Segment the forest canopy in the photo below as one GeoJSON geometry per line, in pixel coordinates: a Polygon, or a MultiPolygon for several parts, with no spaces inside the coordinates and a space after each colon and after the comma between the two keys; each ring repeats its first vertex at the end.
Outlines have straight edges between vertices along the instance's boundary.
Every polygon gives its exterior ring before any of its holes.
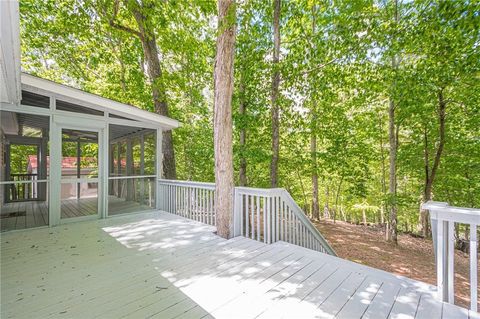
{"type": "MultiPolygon", "coordinates": [[[[256,187],[271,187],[270,165],[272,158],[272,122],[271,111],[272,75],[277,71],[280,79],[278,95],[279,127],[278,186],[287,189],[306,212],[312,213],[316,193],[321,216],[354,222],[387,223],[390,208],[396,206],[399,230],[420,232],[420,205],[423,200],[433,199],[460,206],[478,207],[480,200],[480,2],[468,0],[443,1],[409,0],[350,0],[336,1],[288,0],[281,3],[279,23],[280,47],[278,62],[274,63],[273,2],[260,0],[245,0],[237,2],[233,115],[235,183],[256,187]],[[394,191],[388,187],[394,173],[394,191]],[[392,155],[396,166],[391,173],[392,155]]],[[[152,111],[161,112],[168,106],[168,114],[184,124],[173,132],[173,168],[178,179],[214,182],[213,117],[213,74],[217,20],[216,3],[212,1],[96,0],[21,0],[20,4],[22,49],[22,66],[25,72],[33,74],[152,111]]]]}

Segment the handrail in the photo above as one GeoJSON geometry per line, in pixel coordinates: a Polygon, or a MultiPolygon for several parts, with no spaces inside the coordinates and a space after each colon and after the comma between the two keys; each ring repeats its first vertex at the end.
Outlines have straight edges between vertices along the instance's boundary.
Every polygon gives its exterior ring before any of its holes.
{"type": "Polygon", "coordinates": [[[454,229],[455,223],[469,224],[470,230],[470,298],[472,311],[478,311],[477,290],[478,284],[477,253],[478,248],[477,237],[477,229],[480,224],[480,209],[448,206],[448,203],[430,201],[422,205],[422,209],[429,210],[432,228],[432,235],[434,243],[434,248],[436,260],[438,297],[444,302],[454,303],[454,259],[455,255],[454,250],[455,233],[454,229]]]}
{"type": "Polygon", "coordinates": [[[283,193],[283,195],[287,201],[289,201],[290,204],[296,208],[296,212],[299,218],[304,224],[312,233],[324,246],[327,251],[330,255],[337,256],[336,252],[334,250],[329,244],[322,234],[319,231],[306,216],[303,211],[290,194],[289,192],[284,189],[282,189],[283,193]],[[299,215],[297,212],[301,212],[299,215]]]}
{"type": "MultiPolygon", "coordinates": [[[[243,236],[269,244],[278,241],[283,241],[336,256],[335,252],[318,230],[307,217],[288,192],[282,188],[272,188],[268,189],[245,187],[234,187],[234,204],[232,232],[233,236],[243,236]]],[[[210,183],[159,179],[159,209],[191,219],[216,226],[216,220],[214,199],[215,195],[215,183],[210,183]]]]}
{"type": "Polygon", "coordinates": [[[163,184],[176,185],[177,185],[189,187],[199,187],[211,189],[215,190],[215,183],[202,182],[190,181],[173,180],[163,179],[159,179],[157,180],[163,184]]]}
{"type": "Polygon", "coordinates": [[[336,256],[335,252],[318,230],[311,222],[300,207],[286,190],[282,188],[275,188],[267,189],[243,187],[235,187],[234,226],[235,235],[240,235],[268,243],[272,243],[278,241],[285,241],[290,243],[336,256]]]}

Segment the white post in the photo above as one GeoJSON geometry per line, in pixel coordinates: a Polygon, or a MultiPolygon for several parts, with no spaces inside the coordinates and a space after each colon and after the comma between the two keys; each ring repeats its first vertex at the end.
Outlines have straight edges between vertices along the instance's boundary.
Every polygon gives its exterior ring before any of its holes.
{"type": "Polygon", "coordinates": [[[234,223],[233,237],[240,236],[242,235],[241,228],[242,222],[242,218],[241,195],[239,195],[239,193],[235,187],[234,189],[234,200],[233,225],[234,223]]]}
{"type": "MultiPolygon", "coordinates": [[[[109,149],[110,149],[109,140],[109,125],[110,124],[106,123],[104,129],[100,130],[99,138],[100,148],[101,155],[99,157],[100,161],[99,174],[99,182],[101,183],[101,187],[99,196],[101,197],[100,218],[106,218],[108,215],[109,184],[109,165],[110,163],[109,158],[110,154],[109,149]]],[[[105,115],[108,116],[108,114],[105,115]]]]}
{"type": "Polygon", "coordinates": [[[477,254],[478,245],[477,240],[477,230],[478,224],[470,224],[470,282],[471,304],[471,310],[477,312],[478,310],[478,302],[477,297],[478,299],[477,292],[478,283],[477,254]]]}
{"type": "Polygon", "coordinates": [[[55,121],[54,114],[50,118],[50,181],[49,190],[50,188],[49,197],[49,222],[50,226],[54,226],[60,223],[61,215],[60,217],[61,211],[60,207],[61,201],[61,149],[62,151],[61,142],[61,132],[55,121]]]}
{"type": "Polygon", "coordinates": [[[447,294],[448,302],[454,304],[454,259],[455,255],[454,250],[454,240],[455,242],[454,233],[454,222],[451,221],[447,221],[447,237],[446,235],[447,243],[447,285],[448,283],[447,290],[447,294]]]}
{"type": "MultiPolygon", "coordinates": [[[[163,132],[161,128],[157,128],[156,141],[156,173],[157,179],[161,179],[163,176],[163,147],[162,149],[163,142],[162,144],[163,138],[163,132]]],[[[162,207],[161,206],[160,202],[164,200],[165,200],[165,198],[161,196],[161,189],[159,186],[157,181],[155,179],[154,183],[156,191],[155,194],[156,194],[155,203],[156,209],[160,209],[162,207]]]]}

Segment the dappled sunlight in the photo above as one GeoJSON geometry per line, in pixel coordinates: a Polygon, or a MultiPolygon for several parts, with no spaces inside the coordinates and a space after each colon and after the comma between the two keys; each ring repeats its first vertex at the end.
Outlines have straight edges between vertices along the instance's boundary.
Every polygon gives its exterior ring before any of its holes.
{"type": "MultiPolygon", "coordinates": [[[[31,252],[40,256],[54,254],[57,258],[45,258],[46,269],[40,261],[33,272],[38,274],[35,283],[39,288],[25,286],[28,282],[20,278],[6,284],[13,289],[6,302],[13,304],[20,298],[35,306],[36,298],[28,295],[44,294],[47,301],[38,312],[41,316],[51,316],[63,312],[74,315],[83,311],[92,317],[110,314],[106,317],[146,317],[153,315],[160,317],[172,317],[183,314],[196,318],[209,314],[215,318],[346,318],[359,318],[361,313],[400,310],[417,306],[420,295],[434,296],[432,286],[335,257],[279,241],[269,245],[242,237],[226,240],[215,235],[213,227],[165,213],[156,212],[72,225],[42,235],[51,241],[44,251],[31,247],[31,252]]],[[[22,259],[8,259],[10,263],[22,263],[22,259]]],[[[20,275],[25,264],[15,271],[20,275]]]]}
{"type": "MultiPolygon", "coordinates": [[[[213,227],[165,213],[157,212],[73,225],[42,234],[50,241],[43,252],[34,245],[30,252],[38,255],[44,262],[36,263],[31,275],[37,274],[34,288],[27,285],[31,282],[22,277],[6,283],[12,292],[6,298],[6,302],[13,306],[18,299],[35,307],[37,295],[45,296],[44,306],[37,311],[40,316],[53,316],[62,312],[73,316],[79,313],[100,317],[147,317],[152,315],[160,317],[172,317],[183,314],[197,319],[208,314],[215,318],[339,318],[359,318],[362,313],[392,312],[392,317],[417,306],[421,296],[431,297],[435,304],[433,286],[283,242],[278,242],[269,245],[242,237],[226,240],[215,235],[213,227]],[[51,255],[56,258],[41,257],[51,255]]],[[[14,271],[22,276],[22,267],[27,268],[32,265],[21,265],[28,255],[19,259],[1,259],[20,264],[14,271]]]]}

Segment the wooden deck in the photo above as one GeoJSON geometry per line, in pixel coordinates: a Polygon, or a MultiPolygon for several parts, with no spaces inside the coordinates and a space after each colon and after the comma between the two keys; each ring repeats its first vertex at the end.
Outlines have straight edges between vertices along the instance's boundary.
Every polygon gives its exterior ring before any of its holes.
{"type": "MultiPolygon", "coordinates": [[[[23,202],[14,202],[5,204],[1,207],[0,230],[3,231],[24,229],[44,226],[48,226],[48,207],[46,201],[25,201],[23,202]]],[[[61,205],[61,214],[62,218],[69,218],[93,215],[97,214],[97,198],[83,198],[78,200],[74,199],[62,200],[61,205]]],[[[109,214],[113,215],[129,213],[147,210],[152,210],[149,206],[140,204],[137,202],[124,200],[113,196],[109,196],[109,214]]]]}
{"type": "MultiPolygon", "coordinates": [[[[432,286],[282,242],[269,245],[241,237],[225,240],[213,234],[213,227],[162,212],[151,212],[121,216],[109,219],[74,223],[56,227],[1,234],[1,318],[8,318],[420,318],[469,318],[467,310],[433,300],[432,286]]],[[[479,318],[477,313],[471,313],[470,318],[479,318]]]]}

